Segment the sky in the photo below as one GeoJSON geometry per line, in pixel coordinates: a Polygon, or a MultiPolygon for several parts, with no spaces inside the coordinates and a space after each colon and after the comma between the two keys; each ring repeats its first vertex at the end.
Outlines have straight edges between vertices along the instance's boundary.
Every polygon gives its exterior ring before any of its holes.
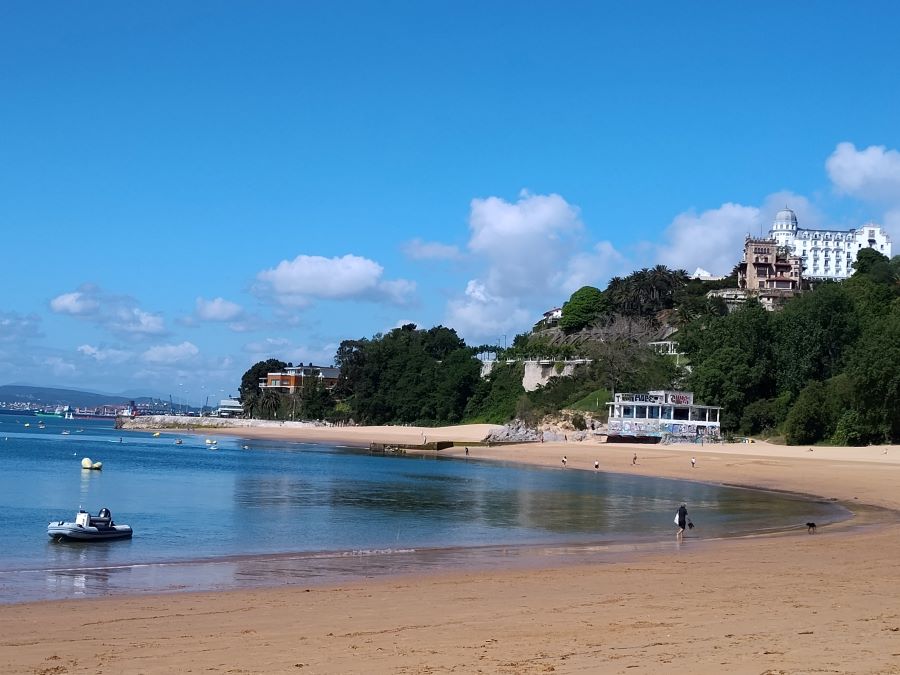
{"type": "Polygon", "coordinates": [[[207,2],[0,3],[0,382],[167,396],[195,405],[236,392],[243,371],[266,357],[329,366],[341,341],[375,336],[405,323],[453,327],[469,344],[504,344],[585,284],[603,288],[611,277],[656,264],[725,274],[739,261],[744,235],[766,233],[778,208],[794,208],[802,227],[852,228],[874,220],[900,242],[900,10],[896,3],[540,2],[207,2]]]}

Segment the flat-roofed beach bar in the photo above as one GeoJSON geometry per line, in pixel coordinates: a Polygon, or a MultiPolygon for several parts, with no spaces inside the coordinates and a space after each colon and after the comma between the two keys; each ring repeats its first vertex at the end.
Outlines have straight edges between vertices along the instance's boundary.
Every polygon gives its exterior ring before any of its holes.
{"type": "Polygon", "coordinates": [[[616,393],[612,402],[607,403],[609,408],[607,440],[611,442],[698,442],[718,440],[720,433],[721,406],[695,405],[693,392],[673,391],[651,391],[646,393],[616,393]]]}

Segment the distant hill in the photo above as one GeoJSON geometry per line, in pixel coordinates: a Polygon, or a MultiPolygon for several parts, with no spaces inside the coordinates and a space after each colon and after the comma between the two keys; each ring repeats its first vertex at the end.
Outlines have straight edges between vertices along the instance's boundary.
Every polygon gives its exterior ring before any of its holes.
{"type": "Polygon", "coordinates": [[[128,396],[124,394],[107,394],[69,389],[42,387],[12,384],[13,385],[0,385],[0,401],[11,403],[29,403],[35,406],[47,406],[68,405],[74,407],[86,407],[90,408],[110,404],[122,404],[132,400],[138,403],[149,402],[149,397],[142,397],[128,396]]]}

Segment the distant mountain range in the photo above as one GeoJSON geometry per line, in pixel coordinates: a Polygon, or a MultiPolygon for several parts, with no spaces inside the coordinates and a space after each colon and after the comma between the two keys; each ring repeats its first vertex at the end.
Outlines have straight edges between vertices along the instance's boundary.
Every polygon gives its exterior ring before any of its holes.
{"type": "Polygon", "coordinates": [[[139,404],[156,400],[146,396],[141,397],[125,394],[108,394],[67,389],[10,384],[0,386],[0,401],[8,403],[28,403],[34,406],[49,406],[68,405],[74,407],[92,408],[104,405],[127,403],[132,400],[139,404]]]}

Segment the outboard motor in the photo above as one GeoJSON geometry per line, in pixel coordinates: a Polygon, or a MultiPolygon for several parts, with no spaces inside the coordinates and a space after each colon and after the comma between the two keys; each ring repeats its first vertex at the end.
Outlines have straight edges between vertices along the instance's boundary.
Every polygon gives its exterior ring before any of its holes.
{"type": "Polygon", "coordinates": [[[111,514],[109,510],[109,509],[104,507],[100,509],[98,516],[100,518],[107,518],[111,519],[111,514]]]}

